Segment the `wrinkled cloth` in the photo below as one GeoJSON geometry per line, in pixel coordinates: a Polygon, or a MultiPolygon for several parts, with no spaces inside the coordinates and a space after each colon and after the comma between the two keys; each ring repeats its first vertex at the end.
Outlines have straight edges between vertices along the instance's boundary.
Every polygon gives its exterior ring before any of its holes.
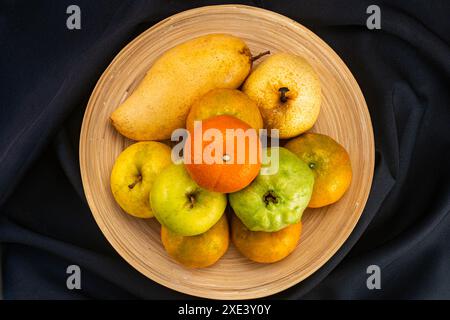
{"type": "MultiPolygon", "coordinates": [[[[0,242],[2,246],[3,296],[7,299],[129,299],[136,298],[159,299],[193,298],[164,287],[146,278],[124,261],[114,250],[99,230],[86,203],[81,182],[78,158],[78,144],[82,117],[89,97],[99,77],[121,48],[142,32],[164,18],[187,9],[204,5],[226,3],[219,1],[119,1],[115,0],[75,1],[81,10],[81,30],[68,30],[66,9],[73,1],[3,1],[0,5],[1,82],[0,117],[0,242]],[[67,265],[79,265],[82,271],[82,290],[67,290],[67,265]]],[[[344,1],[312,0],[308,1],[244,1],[239,3],[257,6],[283,14],[310,28],[330,45],[346,63],[358,82],[366,99],[373,124],[376,146],[376,165],[370,196],[360,220],[348,240],[326,264],[306,280],[272,297],[282,299],[450,299],[450,49],[450,1],[344,1]],[[366,27],[367,7],[375,3],[381,8],[381,30],[370,30],[366,27]],[[370,264],[380,266],[381,290],[369,290],[366,283],[370,264]]]]}

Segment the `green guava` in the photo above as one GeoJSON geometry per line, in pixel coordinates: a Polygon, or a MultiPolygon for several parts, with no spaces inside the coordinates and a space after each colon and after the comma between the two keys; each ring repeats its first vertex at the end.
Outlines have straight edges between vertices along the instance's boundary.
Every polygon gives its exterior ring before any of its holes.
{"type": "Polygon", "coordinates": [[[249,230],[256,231],[274,232],[284,228],[291,224],[298,223],[311,198],[314,182],[314,174],[307,164],[287,149],[280,147],[269,148],[268,153],[273,160],[274,151],[279,153],[278,168],[272,174],[264,175],[262,170],[253,182],[245,188],[237,192],[229,194],[230,203],[235,213],[249,230]]]}

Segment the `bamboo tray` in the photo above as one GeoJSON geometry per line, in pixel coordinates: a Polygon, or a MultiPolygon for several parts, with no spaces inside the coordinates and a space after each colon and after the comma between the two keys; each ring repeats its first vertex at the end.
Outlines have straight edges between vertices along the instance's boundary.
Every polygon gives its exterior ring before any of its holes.
{"type": "Polygon", "coordinates": [[[363,210],[370,191],[374,166],[374,142],[371,121],[364,98],[358,85],[348,68],[333,50],[316,35],[295,21],[270,11],[239,5],[222,5],[197,8],[174,15],[158,23],[137,37],[118,54],[100,78],[90,98],[83,121],[80,140],[80,166],[85,194],[94,217],[101,230],[114,248],[127,262],[147,277],[169,288],[195,296],[220,299],[247,299],[267,296],[279,292],[296,284],[308,277],[328,261],[350,235],[363,210]],[[133,90],[157,57],[169,48],[194,37],[210,33],[229,33],[244,39],[254,54],[265,50],[291,52],[304,56],[319,74],[322,85],[323,102],[320,116],[312,131],[328,134],[341,143],[349,151],[353,169],[353,180],[350,188],[339,202],[321,209],[308,209],[303,216],[303,232],[299,245],[291,255],[278,263],[266,265],[254,263],[241,256],[232,245],[224,257],[212,267],[196,270],[187,269],[174,262],[165,252],[160,241],[160,227],[155,219],[145,220],[132,217],[124,213],[114,201],[109,184],[110,173],[115,159],[124,148],[132,143],[114,130],[109,121],[109,115],[133,90]]]}

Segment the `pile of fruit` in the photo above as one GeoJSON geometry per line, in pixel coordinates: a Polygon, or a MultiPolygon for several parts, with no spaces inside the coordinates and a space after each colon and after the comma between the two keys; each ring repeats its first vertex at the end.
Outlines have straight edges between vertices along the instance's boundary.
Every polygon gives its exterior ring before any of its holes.
{"type": "Polygon", "coordinates": [[[230,235],[234,245],[244,255],[255,262],[270,263],[286,258],[296,247],[302,232],[301,216],[307,207],[318,208],[338,201],[349,187],[352,175],[349,156],[345,149],[330,137],[315,133],[308,133],[318,118],[321,102],[320,80],[311,65],[303,57],[286,53],[271,54],[266,52],[253,57],[245,42],[234,36],[223,34],[208,34],[183,43],[167,51],[155,62],[137,88],[111,115],[111,123],[123,135],[137,142],[125,149],[116,160],[111,175],[111,190],[116,201],[125,212],[140,218],[155,217],[161,224],[161,241],[167,253],[184,266],[197,268],[210,266],[219,260],[227,251],[230,235]],[[187,128],[180,161],[174,161],[174,146],[169,140],[179,128],[187,128]],[[258,133],[260,129],[267,129],[268,135],[278,135],[283,146],[263,146],[258,133]],[[270,173],[264,172],[270,164],[264,161],[263,153],[272,161],[276,155],[276,170],[270,173]],[[252,63],[259,58],[265,59],[252,71],[252,63]],[[227,148],[212,148],[219,143],[227,148]]]}

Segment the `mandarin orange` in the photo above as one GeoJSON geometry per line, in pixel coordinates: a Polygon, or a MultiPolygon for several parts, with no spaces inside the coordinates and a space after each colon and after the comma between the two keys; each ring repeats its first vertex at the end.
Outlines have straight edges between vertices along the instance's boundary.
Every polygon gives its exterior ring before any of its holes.
{"type": "Polygon", "coordinates": [[[236,215],[232,216],[231,235],[233,243],[238,250],[246,257],[253,261],[261,263],[271,263],[279,261],[283,259],[293,252],[299,241],[303,224],[300,222],[288,226],[276,232],[250,231],[240,220],[236,215]]]}
{"type": "Polygon", "coordinates": [[[163,226],[161,226],[161,239],[164,247],[168,254],[181,264],[187,267],[194,268],[202,268],[207,267],[217,262],[227,251],[229,243],[229,228],[226,214],[223,214],[222,216],[216,224],[204,233],[194,236],[183,236],[175,233],[163,226]]]}
{"type": "Polygon", "coordinates": [[[184,157],[186,169],[199,186],[211,191],[226,193],[235,192],[242,189],[251,183],[258,174],[261,167],[261,144],[259,139],[257,130],[250,127],[247,123],[232,116],[224,115],[219,115],[200,122],[201,126],[197,126],[190,131],[189,139],[187,139],[184,151],[184,157]]]}
{"type": "Polygon", "coordinates": [[[352,178],[352,169],[349,155],[344,147],[330,137],[322,134],[312,133],[307,133],[289,141],[284,147],[295,153],[301,159],[309,165],[315,176],[315,181],[312,195],[308,207],[315,208],[322,207],[333,203],[339,200],[350,186],[352,178]]]}

